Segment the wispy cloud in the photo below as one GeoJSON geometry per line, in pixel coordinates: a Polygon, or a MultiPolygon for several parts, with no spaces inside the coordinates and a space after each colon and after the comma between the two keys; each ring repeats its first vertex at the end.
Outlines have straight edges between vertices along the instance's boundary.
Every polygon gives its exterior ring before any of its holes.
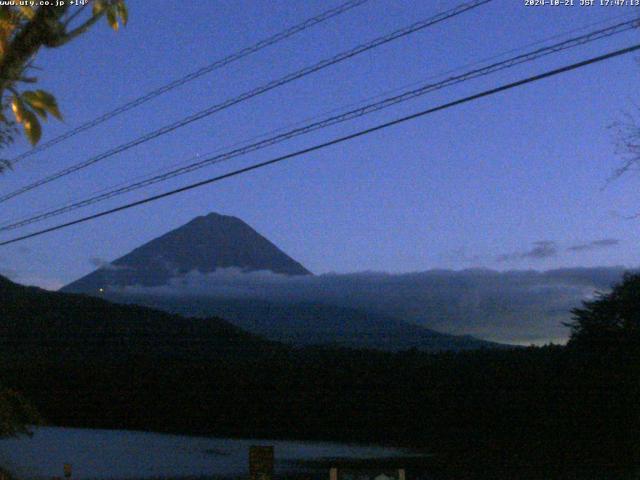
{"type": "Polygon", "coordinates": [[[108,261],[98,257],[89,257],[89,263],[96,268],[113,271],[122,270],[126,269],[128,267],[118,266],[113,264],[108,261]]]}
{"type": "Polygon", "coordinates": [[[577,252],[586,251],[609,248],[620,244],[620,240],[612,238],[607,238],[603,239],[597,240],[591,242],[573,245],[567,248],[567,251],[577,252]]]}
{"type": "Polygon", "coordinates": [[[192,299],[199,297],[237,299],[254,299],[277,303],[319,303],[363,310],[385,315],[412,322],[447,333],[468,334],[496,341],[526,343],[534,339],[537,343],[566,337],[568,332],[561,322],[569,320],[571,310],[596,290],[605,290],[621,279],[623,267],[606,268],[562,269],[544,272],[530,271],[515,271],[501,272],[485,269],[471,269],[459,271],[441,270],[401,274],[370,272],[291,277],[264,271],[247,273],[236,269],[222,269],[209,274],[194,272],[173,279],[170,284],[160,287],[131,286],[123,289],[127,296],[159,296],[189,305],[200,304],[192,299]]]}
{"type": "Polygon", "coordinates": [[[499,262],[507,262],[528,259],[538,260],[550,258],[557,256],[558,252],[558,248],[555,242],[551,241],[539,241],[534,242],[533,247],[529,250],[499,255],[496,260],[499,262]]]}

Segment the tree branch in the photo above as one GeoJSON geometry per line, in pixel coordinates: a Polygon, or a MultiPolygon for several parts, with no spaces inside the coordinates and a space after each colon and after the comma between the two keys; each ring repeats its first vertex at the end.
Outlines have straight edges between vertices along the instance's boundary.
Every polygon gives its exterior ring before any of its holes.
{"type": "Polygon", "coordinates": [[[0,63],[0,95],[10,85],[16,81],[14,79],[21,77],[25,67],[29,61],[37,52],[41,46],[49,44],[55,36],[60,34],[56,31],[59,24],[59,19],[65,10],[59,7],[44,6],[39,8],[33,20],[27,22],[15,36],[8,51],[0,63]]]}
{"type": "Polygon", "coordinates": [[[83,24],[71,31],[58,36],[49,44],[46,46],[53,47],[58,47],[63,45],[86,32],[90,28],[101,18],[105,15],[105,10],[95,14],[90,18],[83,24]]]}
{"type": "Polygon", "coordinates": [[[65,28],[69,26],[72,21],[80,14],[84,11],[84,10],[89,4],[90,3],[86,3],[79,8],[78,8],[76,12],[72,14],[65,20],[64,24],[65,28]]]}

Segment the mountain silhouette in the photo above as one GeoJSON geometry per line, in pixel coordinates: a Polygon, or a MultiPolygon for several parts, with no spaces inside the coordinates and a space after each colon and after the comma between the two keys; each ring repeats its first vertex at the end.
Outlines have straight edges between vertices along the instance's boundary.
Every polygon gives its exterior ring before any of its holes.
{"type": "Polygon", "coordinates": [[[61,289],[64,293],[83,293],[119,303],[142,305],[175,314],[203,318],[215,317],[224,319],[249,333],[273,341],[297,346],[324,345],[392,351],[399,351],[414,348],[427,351],[462,350],[497,346],[497,344],[466,336],[449,335],[407,322],[402,319],[363,310],[313,302],[294,303],[280,302],[275,303],[252,298],[217,298],[212,296],[195,294],[147,295],[144,290],[125,289],[130,286],[145,287],[171,286],[171,280],[183,278],[190,272],[210,273],[222,268],[234,268],[243,272],[268,271],[283,275],[310,275],[310,272],[237,217],[212,214],[200,217],[141,246],[124,256],[61,289]]]}
{"type": "Polygon", "coordinates": [[[109,287],[121,287],[133,285],[148,286],[159,286],[168,284],[170,279],[194,271],[209,273],[221,268],[238,268],[244,271],[254,271],[267,270],[280,274],[291,275],[310,275],[309,271],[244,222],[236,217],[210,213],[209,215],[197,217],[188,223],[157,238],[135,249],[131,252],[62,288],[62,292],[96,294],[109,287]]]}

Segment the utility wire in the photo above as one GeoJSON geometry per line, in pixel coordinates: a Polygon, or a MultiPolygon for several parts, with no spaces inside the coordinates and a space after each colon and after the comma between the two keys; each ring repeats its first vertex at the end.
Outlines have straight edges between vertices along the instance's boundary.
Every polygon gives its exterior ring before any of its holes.
{"type": "Polygon", "coordinates": [[[244,101],[343,61],[382,45],[411,34],[485,4],[494,0],[475,0],[463,4],[434,16],[388,34],[319,62],[311,66],[304,68],[218,104],[137,138],[119,146],[32,183],[0,197],[0,203],[75,172],[88,167],[103,160],[180,128],[244,101]]]}
{"type": "Polygon", "coordinates": [[[140,200],[48,228],[8,240],[0,242],[0,246],[4,246],[82,223],[164,198],[239,175],[332,146],[434,113],[518,87],[581,68],[593,64],[640,50],[640,44],[635,45],[549,71],[472,95],[387,122],[307,148],[217,176],[140,200]]]}
{"type": "Polygon", "coordinates": [[[365,3],[370,0],[351,0],[282,31],[253,45],[249,46],[160,87],[96,118],[86,122],[23,153],[10,160],[10,164],[15,164],[22,160],[45,150],[78,134],[105,122],[121,114],[137,107],[161,95],[198,78],[250,55],[341,14],[365,3]]]}
{"type": "MultiPolygon", "coordinates": [[[[588,30],[594,27],[624,18],[636,17],[627,13],[625,13],[594,22],[510,49],[483,59],[467,63],[449,70],[431,75],[419,81],[415,81],[377,94],[358,101],[346,104],[277,128],[230,144],[204,153],[192,156],[187,159],[128,179],[102,188],[91,193],[92,197],[118,188],[139,180],[148,179],[157,174],[166,173],[175,168],[189,165],[194,161],[221,152],[226,149],[238,147],[270,136],[287,130],[313,120],[319,119],[329,114],[333,114],[348,108],[365,105],[374,100],[412,88],[422,85],[425,81],[440,78],[492,61],[502,58],[509,54],[521,52],[527,48],[542,45],[550,41],[588,30]]],[[[27,217],[17,220],[5,220],[0,223],[0,228],[35,216],[49,212],[52,208],[57,210],[82,201],[79,197],[74,199],[59,203],[54,207],[39,210],[27,217]]]]}
{"type": "Polygon", "coordinates": [[[528,62],[571,48],[583,45],[627,31],[637,27],[638,20],[634,19],[563,41],[556,44],[537,49],[493,64],[451,77],[436,83],[429,83],[397,95],[297,128],[243,147],[234,149],[140,181],[129,184],[89,198],[18,221],[0,227],[0,232],[12,230],[81,208],[148,186],[215,164],[279,143],[286,140],[340,123],[358,118],[443,88],[484,76],[528,62]]]}

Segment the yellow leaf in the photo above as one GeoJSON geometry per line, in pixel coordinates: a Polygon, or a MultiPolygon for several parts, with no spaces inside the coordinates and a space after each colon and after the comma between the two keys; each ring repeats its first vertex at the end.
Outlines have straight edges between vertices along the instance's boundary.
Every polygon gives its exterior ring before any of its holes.
{"type": "Polygon", "coordinates": [[[25,118],[23,124],[26,136],[32,145],[37,144],[41,137],[42,131],[41,126],[39,121],[33,112],[25,111],[25,118]]]}
{"type": "Polygon", "coordinates": [[[27,6],[20,6],[18,7],[22,15],[29,20],[32,20],[35,16],[35,11],[33,7],[27,6]]]}
{"type": "Polygon", "coordinates": [[[0,29],[4,33],[2,34],[7,36],[11,34],[11,33],[16,27],[16,23],[10,19],[6,19],[0,18],[0,29]]]}
{"type": "Polygon", "coordinates": [[[36,93],[32,91],[25,91],[22,95],[23,100],[27,104],[39,115],[45,119],[47,118],[47,113],[45,109],[43,104],[36,93]]]}
{"type": "Polygon", "coordinates": [[[119,27],[115,9],[114,7],[110,7],[108,8],[106,16],[107,16],[107,20],[109,24],[113,30],[118,31],[119,27]]]}
{"type": "Polygon", "coordinates": [[[126,26],[128,21],[128,10],[124,1],[125,0],[120,0],[122,1],[119,1],[116,7],[120,18],[122,22],[123,26],[126,26]]]}
{"type": "Polygon", "coordinates": [[[62,117],[55,99],[51,94],[43,90],[37,90],[35,91],[25,91],[22,95],[22,97],[26,103],[30,106],[41,116],[46,119],[47,112],[62,121],[62,117]]]}
{"type": "Polygon", "coordinates": [[[41,117],[42,119],[47,120],[47,111],[39,107],[31,106],[33,111],[41,117]]]}
{"type": "Polygon", "coordinates": [[[41,109],[42,108],[51,114],[58,119],[62,121],[62,116],[59,110],[55,97],[50,93],[43,90],[36,90],[35,92],[39,99],[42,105],[41,109]]]}
{"type": "Polygon", "coordinates": [[[18,122],[21,123],[24,121],[26,109],[23,102],[18,96],[14,95],[11,100],[11,107],[15,117],[18,122]]]}
{"type": "Polygon", "coordinates": [[[92,12],[94,16],[100,14],[104,10],[105,6],[104,2],[101,0],[94,0],[92,12]]]}

